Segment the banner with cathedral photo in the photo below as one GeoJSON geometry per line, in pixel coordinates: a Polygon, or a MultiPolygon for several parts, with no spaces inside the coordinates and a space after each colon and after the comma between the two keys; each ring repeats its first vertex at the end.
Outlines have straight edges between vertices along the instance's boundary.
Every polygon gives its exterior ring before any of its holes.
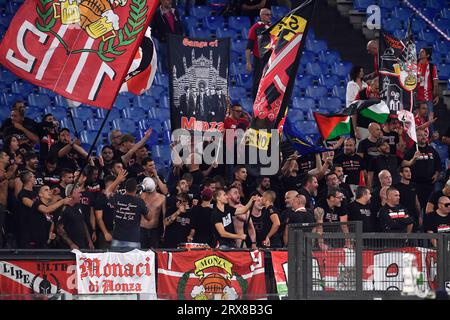
{"type": "Polygon", "coordinates": [[[193,39],[176,35],[169,35],[168,40],[169,88],[170,92],[171,122],[172,131],[180,128],[192,131],[222,131],[227,106],[226,99],[228,89],[230,39],[193,39]]]}
{"type": "Polygon", "coordinates": [[[391,35],[383,32],[380,33],[379,54],[379,76],[380,98],[385,101],[392,114],[404,109],[411,112],[414,105],[414,91],[417,85],[417,62],[416,47],[413,39],[410,22],[405,38],[402,40],[397,39],[391,35]]]}

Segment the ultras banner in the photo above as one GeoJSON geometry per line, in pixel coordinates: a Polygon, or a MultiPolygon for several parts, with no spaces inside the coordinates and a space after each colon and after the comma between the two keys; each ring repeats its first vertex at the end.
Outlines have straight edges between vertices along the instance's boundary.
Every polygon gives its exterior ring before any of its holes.
{"type": "Polygon", "coordinates": [[[111,252],[101,253],[83,253],[77,250],[71,251],[76,254],[78,290],[79,294],[113,294],[124,293],[149,294],[156,299],[155,254],[153,251],[141,251],[136,249],[132,251],[124,253],[111,252]]]}
{"type": "Polygon", "coordinates": [[[253,107],[253,118],[250,129],[247,132],[247,137],[246,144],[252,147],[263,150],[268,150],[270,143],[271,135],[267,131],[278,128],[279,123],[286,114],[288,105],[291,99],[292,91],[303,47],[312,15],[314,10],[315,0],[308,0],[306,1],[264,32],[270,34],[272,52],[268,62],[263,72],[253,107]]]}
{"type": "Polygon", "coordinates": [[[272,251],[271,254],[273,269],[275,277],[277,292],[280,298],[288,295],[288,251],[272,251]]]}
{"type": "Polygon", "coordinates": [[[170,34],[168,38],[169,88],[170,92],[171,118],[172,131],[180,128],[192,131],[222,131],[227,106],[226,99],[228,88],[230,38],[222,39],[198,40],[170,34]]]}
{"type": "Polygon", "coordinates": [[[16,300],[21,299],[61,299],[61,294],[65,294],[65,299],[70,299],[72,295],[77,293],[76,282],[76,268],[75,261],[71,260],[49,261],[26,261],[11,260],[7,261],[0,261],[0,296],[4,299],[12,299],[16,300]]]}
{"type": "Polygon", "coordinates": [[[414,105],[414,91],[417,85],[417,62],[416,47],[412,35],[410,24],[408,30],[406,37],[402,40],[397,39],[391,35],[383,32],[380,33],[379,48],[379,76],[380,98],[385,101],[392,113],[405,109],[411,112],[414,105]]]}
{"type": "Polygon", "coordinates": [[[224,252],[209,250],[202,250],[198,251],[172,252],[158,251],[158,298],[163,299],[194,300],[226,300],[249,299],[266,299],[266,292],[264,258],[264,252],[255,251],[249,252],[224,252]]]}
{"type": "Polygon", "coordinates": [[[83,0],[79,1],[65,0],[27,0],[20,8],[11,23],[0,46],[0,63],[20,77],[36,85],[50,89],[71,100],[95,106],[110,109],[114,101],[133,60],[158,3],[158,0],[83,0]]]}

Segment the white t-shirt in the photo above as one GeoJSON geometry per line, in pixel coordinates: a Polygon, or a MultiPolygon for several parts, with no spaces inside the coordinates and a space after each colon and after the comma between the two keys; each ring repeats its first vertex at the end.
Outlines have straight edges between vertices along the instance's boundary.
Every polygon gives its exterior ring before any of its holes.
{"type": "Polygon", "coordinates": [[[356,96],[360,90],[361,90],[367,87],[367,85],[363,80],[362,83],[362,87],[361,87],[354,81],[352,80],[347,83],[346,94],[346,107],[347,107],[354,101],[355,101],[356,96]]]}

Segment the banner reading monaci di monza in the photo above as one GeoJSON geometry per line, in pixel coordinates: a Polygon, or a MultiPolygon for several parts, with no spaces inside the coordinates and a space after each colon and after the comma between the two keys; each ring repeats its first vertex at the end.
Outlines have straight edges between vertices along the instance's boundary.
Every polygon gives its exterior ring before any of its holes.
{"type": "Polygon", "coordinates": [[[123,253],[112,252],[100,253],[84,253],[77,250],[71,251],[76,254],[78,294],[144,294],[152,298],[156,298],[155,255],[154,251],[141,251],[136,249],[129,252],[123,253]]]}
{"type": "Polygon", "coordinates": [[[172,130],[183,128],[190,131],[223,131],[226,108],[226,98],[228,91],[230,39],[195,39],[169,34],[168,41],[169,82],[172,130]]]}

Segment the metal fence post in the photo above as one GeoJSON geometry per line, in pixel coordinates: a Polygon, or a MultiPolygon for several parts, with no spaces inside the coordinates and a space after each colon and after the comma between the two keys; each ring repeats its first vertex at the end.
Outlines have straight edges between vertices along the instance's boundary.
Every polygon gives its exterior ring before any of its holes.
{"type": "Polygon", "coordinates": [[[446,239],[443,234],[438,234],[437,243],[437,278],[438,288],[445,288],[446,274],[446,254],[447,246],[444,244],[448,244],[447,243],[446,239]]]}
{"type": "Polygon", "coordinates": [[[298,247],[297,238],[297,231],[293,226],[288,226],[288,299],[293,300],[297,299],[297,283],[296,270],[298,261],[297,260],[297,245],[298,247]]]}
{"type": "Polygon", "coordinates": [[[355,242],[356,240],[355,247],[355,263],[356,275],[355,273],[356,281],[356,293],[357,297],[361,297],[363,292],[363,243],[362,222],[357,220],[355,227],[355,242]]]}

